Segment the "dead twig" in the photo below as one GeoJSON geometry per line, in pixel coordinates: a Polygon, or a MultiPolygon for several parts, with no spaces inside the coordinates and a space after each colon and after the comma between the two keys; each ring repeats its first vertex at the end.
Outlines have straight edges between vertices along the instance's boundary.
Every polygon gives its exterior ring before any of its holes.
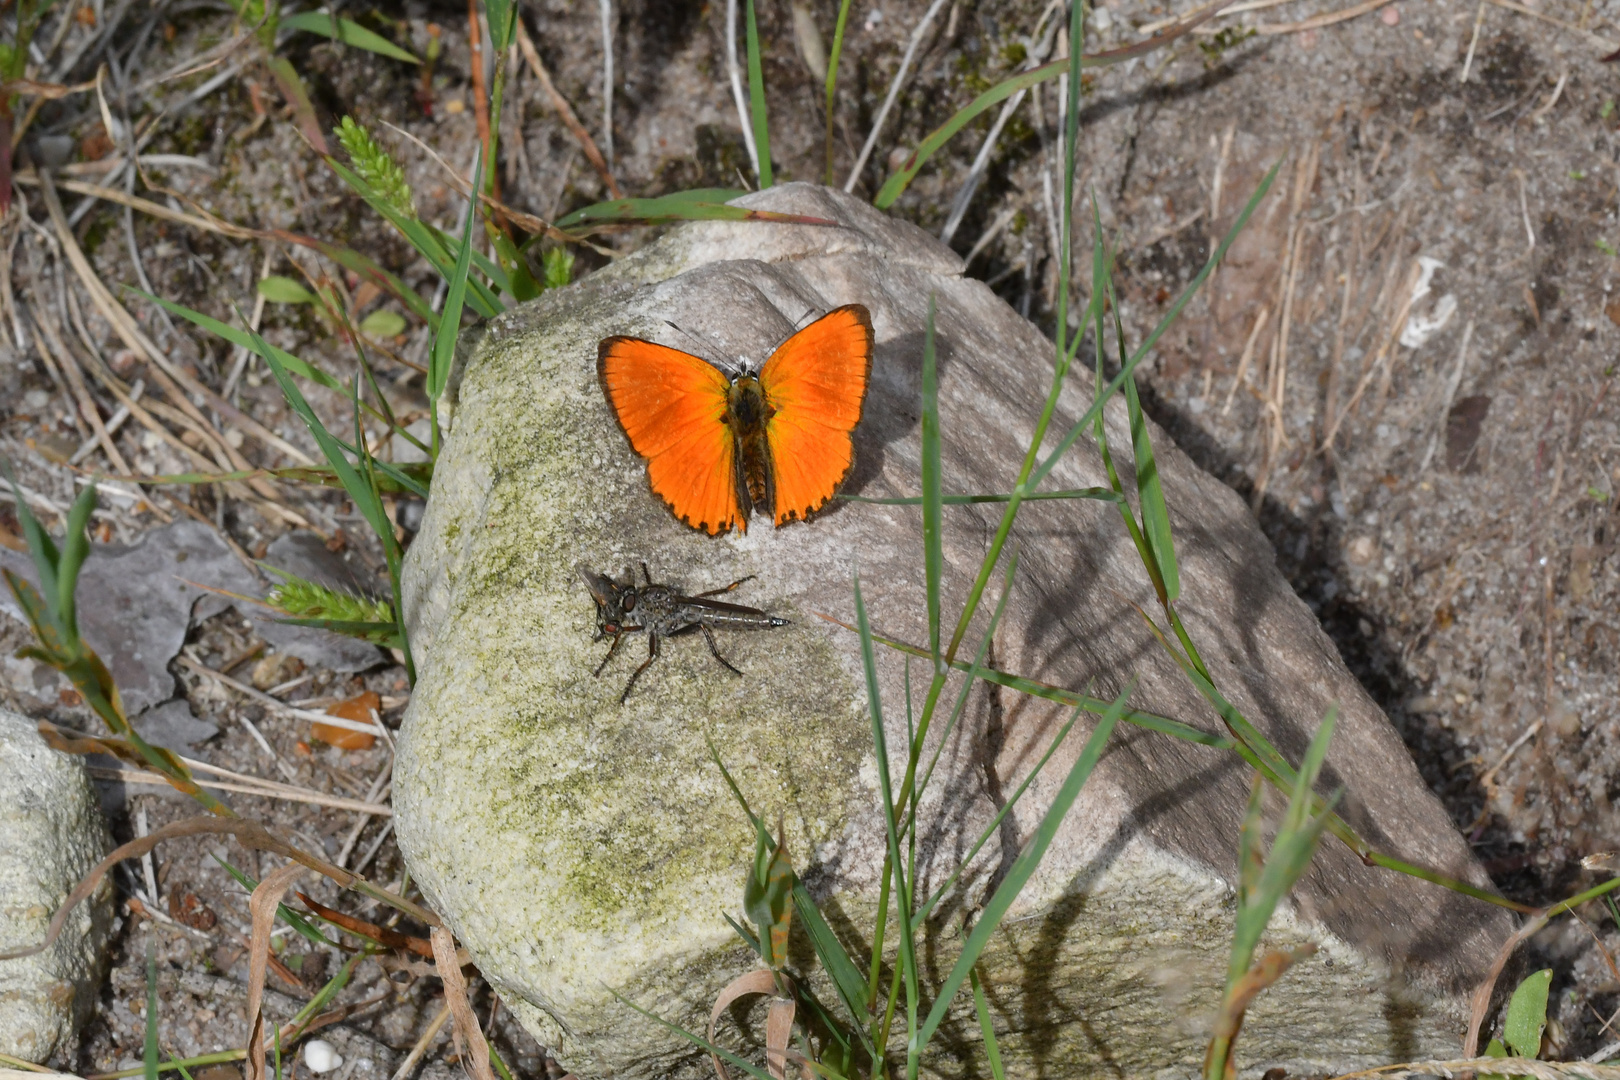
{"type": "Polygon", "coordinates": [[[253,891],[250,902],[252,921],[247,1011],[250,1027],[247,1051],[246,1080],[265,1080],[264,1018],[262,1008],[265,982],[270,954],[270,936],[278,907],[286,892],[297,878],[308,871],[306,867],[294,861],[278,869],[263,879],[253,891]]]}
{"type": "Polygon", "coordinates": [[[888,116],[904,86],[906,78],[920,46],[933,20],[944,6],[946,0],[933,0],[911,34],[899,67],[889,85],[883,104],[873,122],[872,127],[843,188],[846,193],[852,192],[864,170],[888,116]]]}
{"type": "MultiPolygon", "coordinates": [[[[520,16],[515,22],[517,43],[525,59],[564,125],[579,143],[587,159],[602,179],[613,199],[623,198],[623,194],[600,151],[567,101],[556,89],[524,25],[520,16]]],[[[745,134],[752,140],[751,131],[744,125],[745,134]]]]}
{"type": "Polygon", "coordinates": [[[356,873],[330,863],[301,849],[278,837],[263,825],[252,820],[203,815],[182,820],[154,830],[148,835],[120,846],[98,863],[77,885],[50,920],[44,942],[37,945],[0,953],[0,960],[17,959],[38,954],[50,948],[59,937],[66,922],[79,903],[94,893],[113,866],[126,859],[139,857],[167,839],[198,835],[233,835],[245,846],[289,858],[330,879],[342,888],[352,889],[392,907],[431,926],[440,925],[441,920],[433,912],[376,885],[356,873]]]}
{"type": "Polygon", "coordinates": [[[1364,2],[1342,10],[1318,16],[1294,23],[1278,24],[1262,24],[1254,27],[1255,34],[1262,36],[1282,35],[1318,29],[1353,19],[1380,9],[1394,0],[1366,0],[1364,2]]]}
{"type": "Polygon", "coordinates": [[[390,1080],[405,1080],[427,1052],[433,1041],[451,1017],[451,1007],[447,1002],[422,1033],[390,1080]]]}
{"type": "Polygon", "coordinates": [[[445,999],[453,1019],[453,1039],[462,1063],[470,1069],[474,1080],[496,1080],[490,1064],[489,1047],[469,1002],[467,987],[456,952],[454,937],[446,927],[438,926],[431,930],[431,942],[437,971],[444,985],[445,999]]]}

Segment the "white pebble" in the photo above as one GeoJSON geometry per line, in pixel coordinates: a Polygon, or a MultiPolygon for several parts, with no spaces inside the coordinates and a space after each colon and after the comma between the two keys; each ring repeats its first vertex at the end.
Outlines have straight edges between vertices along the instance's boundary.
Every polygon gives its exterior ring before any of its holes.
{"type": "Polygon", "coordinates": [[[314,1073],[319,1074],[329,1072],[343,1065],[343,1059],[332,1044],[324,1040],[316,1039],[305,1044],[303,1051],[304,1064],[314,1073]]]}

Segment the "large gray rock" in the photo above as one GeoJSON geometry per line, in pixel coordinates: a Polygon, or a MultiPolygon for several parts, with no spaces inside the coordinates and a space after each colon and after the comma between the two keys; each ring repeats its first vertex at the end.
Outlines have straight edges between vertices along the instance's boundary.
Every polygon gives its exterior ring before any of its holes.
{"type": "MultiPolygon", "coordinates": [[[[928,296],[937,295],[945,490],[1009,490],[1051,378],[1052,345],[922,232],[821,187],[787,184],[744,201],[841,220],[842,228],[720,223],[690,224],[590,278],[495,320],[467,363],[422,531],[407,559],[405,595],[420,677],[402,733],[394,783],[397,831],[415,879],[507,1001],[561,1061],[589,1076],[698,1076],[708,1064],[612,998],[610,988],[697,1031],[719,986],[755,964],[720,916],[737,910],[752,837],[705,748],[712,738],[758,812],[784,820],[793,857],[853,952],[868,939],[885,845],[856,638],[813,614],[853,615],[851,576],[858,568],[875,627],[915,643],[926,640],[919,509],[842,503],[811,523],[714,539],[677,524],[654,496],[604,401],[594,373],[598,339],[622,332],[759,360],[809,313],[856,301],[871,308],[878,345],[848,493],[885,497],[918,492],[918,382],[928,296]],[[617,698],[642,646],[629,648],[595,681],[594,609],[573,564],[613,571],[643,558],[658,578],[696,591],[757,574],[734,598],[794,618],[790,628],[721,639],[746,679],[724,673],[697,639],[672,640],[624,707],[617,698]]],[[[1124,726],[981,965],[1011,1075],[1194,1075],[1230,947],[1236,839],[1251,775],[1235,755],[1124,726]]],[[[1390,726],[1274,567],[1272,553],[1238,497],[1195,467],[1154,429],[1186,586],[1179,610],[1224,694],[1294,761],[1332,701],[1343,709],[1323,784],[1347,787],[1343,813],[1379,850],[1486,883],[1390,726]]],[[[1312,939],[1322,948],[1258,1000],[1238,1046],[1245,1066],[1315,1074],[1456,1051],[1464,1020],[1461,1000],[1511,926],[1503,911],[1365,864],[1331,839],[1272,929],[1276,944],[1312,939]]],[[[1021,562],[992,656],[1000,668],[1109,697],[1138,676],[1133,706],[1218,732],[1220,721],[1146,631],[1134,605],[1153,608],[1150,586],[1115,509],[1095,502],[1044,502],[1025,505],[1011,543],[1021,562]]],[[[1067,712],[1040,700],[977,687],[922,807],[919,871],[938,884],[1044,749],[1067,712]]],[[[1025,841],[1079,750],[1078,736],[1063,748],[925,932],[926,978],[936,986],[962,943],[962,926],[1025,841]]],[[[1001,508],[946,509],[946,618],[960,610],[1001,508]]],[[[977,1024],[965,999],[947,1021],[927,1066],[940,1075],[983,1074],[977,1024]]],[[[903,659],[879,650],[889,748],[901,769],[907,724],[903,659]]],[[[1082,438],[1045,483],[1050,490],[1106,484],[1096,447],[1082,438]]],[[[1090,374],[1082,368],[1063,393],[1054,430],[1064,431],[1088,405],[1090,374]]],[[[1108,411],[1115,460],[1129,467],[1123,407],[1108,411]]]]}
{"type": "MultiPolygon", "coordinates": [[[[48,748],[31,719],[0,708],[0,953],[42,942],[49,922],[69,893],[112,846],[83,762],[48,748]]],[[[105,961],[104,950],[114,925],[113,890],[108,880],[71,915],[61,936],[51,948],[34,956],[0,962],[0,1052],[34,1062],[68,1059],[80,1028],[93,1007],[105,961]]]]}

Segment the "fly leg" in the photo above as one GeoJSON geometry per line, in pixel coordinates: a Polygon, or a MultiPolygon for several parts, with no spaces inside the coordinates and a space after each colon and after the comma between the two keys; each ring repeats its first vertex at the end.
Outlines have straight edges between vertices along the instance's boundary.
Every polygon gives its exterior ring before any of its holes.
{"type": "Polygon", "coordinates": [[[650,633],[648,638],[649,644],[649,654],[647,659],[635,670],[625,688],[620,700],[621,705],[626,702],[637,679],[659,655],[659,644],[660,638],[655,634],[650,633]]]}
{"type": "Polygon", "coordinates": [[[728,670],[740,677],[744,674],[724,658],[719,652],[715,638],[710,628],[706,625],[699,625],[710,650],[714,657],[728,670]]]}
{"type": "Polygon", "coordinates": [[[751,575],[733,582],[725,587],[696,594],[700,598],[705,598],[724,594],[732,591],[736,589],[742,584],[754,579],[757,575],[751,575]]]}
{"type": "Polygon", "coordinates": [[[625,634],[641,630],[641,627],[621,627],[620,633],[612,635],[613,643],[608,652],[593,674],[593,677],[600,677],[601,673],[623,642],[625,634]]]}

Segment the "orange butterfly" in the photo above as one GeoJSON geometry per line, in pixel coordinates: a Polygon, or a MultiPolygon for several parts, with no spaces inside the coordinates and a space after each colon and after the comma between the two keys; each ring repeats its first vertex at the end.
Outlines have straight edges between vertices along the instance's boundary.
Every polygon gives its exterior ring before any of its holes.
{"type": "Polygon", "coordinates": [[[806,517],[826,504],[846,477],[854,461],[851,432],[860,419],[869,381],[874,338],[870,314],[861,304],[837,308],[788,338],[754,375],[744,372],[733,379],[697,356],[641,339],[610,337],[599,344],[598,374],[605,394],[632,448],[647,461],[649,485],[683,523],[715,536],[735,528],[745,533],[754,508],[773,514],[776,526],[806,517]]]}

